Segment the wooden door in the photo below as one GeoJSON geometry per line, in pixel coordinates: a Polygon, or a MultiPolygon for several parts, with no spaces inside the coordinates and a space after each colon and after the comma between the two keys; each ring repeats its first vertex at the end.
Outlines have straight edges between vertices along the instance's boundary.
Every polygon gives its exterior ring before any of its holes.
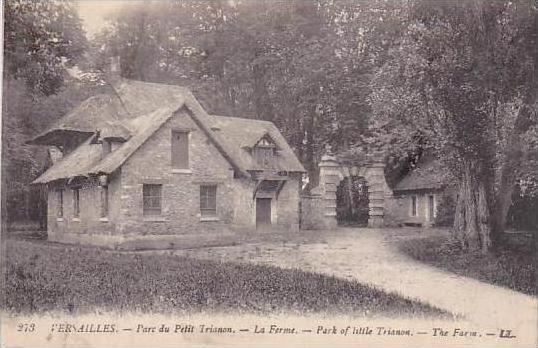
{"type": "Polygon", "coordinates": [[[257,198],[256,201],[256,225],[259,226],[266,226],[271,224],[271,199],[269,198],[257,198]]]}

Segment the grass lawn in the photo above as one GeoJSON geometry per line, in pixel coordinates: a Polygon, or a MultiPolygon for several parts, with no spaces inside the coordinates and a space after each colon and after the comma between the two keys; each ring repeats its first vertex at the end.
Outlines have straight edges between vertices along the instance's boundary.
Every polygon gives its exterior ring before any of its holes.
{"type": "Polygon", "coordinates": [[[486,255],[479,253],[469,253],[463,252],[457,243],[451,240],[448,235],[429,236],[406,239],[398,241],[398,246],[401,251],[415,259],[457,274],[473,278],[488,283],[505,287],[531,295],[536,295],[536,256],[535,241],[531,238],[515,235],[511,236],[507,235],[504,245],[496,251],[486,255]]]}
{"type": "Polygon", "coordinates": [[[180,313],[202,311],[211,312],[256,313],[282,312],[294,314],[318,313],[333,314],[345,314],[359,317],[366,316],[410,316],[451,318],[450,314],[424,304],[381,291],[357,282],[296,270],[286,270],[275,267],[206,261],[171,255],[137,254],[107,251],[95,248],[68,246],[37,241],[9,239],[4,241],[6,253],[3,264],[4,288],[3,308],[16,313],[46,312],[51,310],[72,313],[94,312],[101,310],[128,312],[136,311],[150,313],[180,313]]]}

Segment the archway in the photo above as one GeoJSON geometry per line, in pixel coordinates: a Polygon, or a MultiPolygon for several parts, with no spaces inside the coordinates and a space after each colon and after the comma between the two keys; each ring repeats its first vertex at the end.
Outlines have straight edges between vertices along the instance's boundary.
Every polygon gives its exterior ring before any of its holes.
{"type": "Polygon", "coordinates": [[[355,177],[363,177],[368,189],[368,227],[382,227],[384,224],[384,218],[385,198],[392,197],[392,192],[385,181],[383,153],[375,153],[367,157],[369,161],[361,166],[345,166],[339,163],[336,157],[330,153],[323,156],[319,165],[320,169],[320,185],[313,190],[316,195],[319,195],[321,208],[319,209],[320,219],[323,228],[333,228],[337,226],[337,194],[338,186],[344,178],[355,177]]]}
{"type": "Polygon", "coordinates": [[[336,196],[336,216],[337,224],[343,226],[351,226],[362,227],[367,226],[369,215],[369,207],[368,184],[365,178],[357,175],[351,175],[342,179],[337,187],[336,196]]]}

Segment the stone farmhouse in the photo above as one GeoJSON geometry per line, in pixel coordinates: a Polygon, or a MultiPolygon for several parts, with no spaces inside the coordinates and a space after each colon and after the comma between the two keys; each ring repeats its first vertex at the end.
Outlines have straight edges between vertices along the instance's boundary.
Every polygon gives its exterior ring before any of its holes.
{"type": "Polygon", "coordinates": [[[278,226],[291,230],[299,228],[299,214],[301,178],[305,170],[278,129],[271,122],[249,119],[209,115],[187,88],[130,80],[117,77],[111,84],[110,93],[96,95],[84,101],[50,128],[28,143],[53,147],[58,158],[52,166],[33,182],[47,186],[48,193],[48,238],[52,241],[89,244],[111,247],[161,247],[207,245],[230,237],[238,231],[250,231],[278,226]]]}

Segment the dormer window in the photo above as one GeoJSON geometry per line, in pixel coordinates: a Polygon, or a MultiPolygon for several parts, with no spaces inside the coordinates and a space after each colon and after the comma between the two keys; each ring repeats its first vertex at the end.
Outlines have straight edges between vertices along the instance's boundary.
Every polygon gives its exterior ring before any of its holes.
{"type": "Polygon", "coordinates": [[[101,141],[103,158],[109,154],[114,151],[118,148],[123,144],[123,141],[120,141],[117,139],[108,138],[101,141]]]}
{"type": "Polygon", "coordinates": [[[257,145],[257,146],[264,147],[274,147],[274,145],[271,141],[266,138],[264,138],[260,140],[260,141],[257,145]]]}
{"type": "Polygon", "coordinates": [[[110,121],[112,122],[107,122],[106,126],[98,132],[94,140],[92,140],[92,143],[100,143],[102,147],[102,152],[103,158],[109,154],[114,151],[130,138],[131,135],[129,130],[119,123],[115,121],[110,121]]]}
{"type": "Polygon", "coordinates": [[[253,155],[256,160],[260,165],[265,166],[269,166],[273,163],[276,147],[276,146],[268,137],[264,137],[256,144],[253,150],[253,155]]]}

